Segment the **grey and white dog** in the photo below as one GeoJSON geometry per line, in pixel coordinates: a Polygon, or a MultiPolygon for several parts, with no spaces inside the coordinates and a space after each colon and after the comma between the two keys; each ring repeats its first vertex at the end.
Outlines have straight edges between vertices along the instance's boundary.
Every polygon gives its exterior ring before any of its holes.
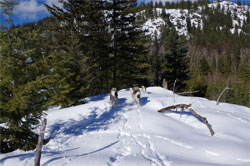
{"type": "Polygon", "coordinates": [[[116,103],[118,99],[118,93],[116,88],[112,88],[110,94],[110,100],[112,107],[113,108],[116,103]]]}
{"type": "Polygon", "coordinates": [[[139,108],[140,102],[140,98],[141,94],[140,90],[138,86],[132,86],[134,87],[130,88],[130,93],[133,99],[139,108]]]}

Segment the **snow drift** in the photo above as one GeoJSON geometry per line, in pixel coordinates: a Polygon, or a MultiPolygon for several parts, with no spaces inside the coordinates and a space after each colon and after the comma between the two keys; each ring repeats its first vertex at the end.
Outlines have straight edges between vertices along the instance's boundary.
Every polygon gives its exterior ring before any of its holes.
{"type": "MultiPolygon", "coordinates": [[[[210,101],[203,98],[191,97],[187,97],[175,95],[175,103],[172,92],[158,87],[149,87],[146,94],[142,94],[140,102],[140,108],[138,109],[131,97],[128,89],[120,90],[118,94],[119,98],[118,102],[112,110],[109,101],[109,94],[86,98],[87,104],[59,110],[51,110],[47,112],[48,123],[45,136],[50,141],[43,148],[41,162],[41,166],[102,166],[106,165],[111,166],[185,166],[210,166],[221,165],[228,166],[232,165],[237,166],[250,166],[250,109],[246,107],[231,104],[221,103],[217,106],[215,101],[210,101]],[[183,112],[174,110],[164,113],[158,113],[157,110],[167,106],[173,105],[180,103],[192,104],[192,108],[199,114],[206,117],[212,128],[215,132],[215,136],[210,136],[208,129],[204,123],[185,110],[183,112]]],[[[4,154],[0,154],[0,165],[9,166],[34,166],[34,151],[23,152],[18,150],[11,153],[4,154]]]]}

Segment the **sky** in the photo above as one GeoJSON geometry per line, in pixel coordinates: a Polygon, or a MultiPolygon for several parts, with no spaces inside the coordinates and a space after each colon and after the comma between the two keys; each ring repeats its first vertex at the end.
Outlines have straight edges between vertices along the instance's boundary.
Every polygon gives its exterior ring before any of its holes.
{"type": "MultiPolygon", "coordinates": [[[[14,24],[17,25],[18,25],[31,22],[37,22],[37,21],[46,17],[50,16],[50,15],[43,3],[46,3],[50,5],[54,4],[58,6],[59,4],[59,6],[62,4],[57,1],[59,0],[17,0],[19,3],[20,4],[16,6],[13,11],[14,13],[11,18],[12,18],[14,24]]],[[[2,8],[0,8],[0,22],[4,25],[6,25],[6,22],[4,21],[6,17],[4,15],[2,11],[2,8]]],[[[139,0],[139,2],[142,1],[151,1],[149,0],[139,0]]],[[[181,1],[179,0],[168,0],[171,1],[181,1]]],[[[238,1],[236,0],[230,0],[233,1],[238,1]]],[[[248,1],[249,1],[250,4],[250,0],[245,0],[248,1]]],[[[2,0],[0,0],[0,1],[4,1],[2,0]]]]}
{"type": "MultiPolygon", "coordinates": [[[[54,4],[58,6],[58,5],[62,5],[57,1],[59,0],[18,0],[16,1],[20,3],[14,8],[13,13],[14,13],[11,17],[13,21],[14,24],[17,25],[26,23],[31,22],[35,22],[43,18],[50,16],[50,15],[43,3],[46,3],[50,5],[54,4]]],[[[6,22],[4,21],[6,18],[6,17],[3,13],[2,8],[0,8],[0,20],[2,24],[6,25],[6,22]]],[[[3,1],[4,0],[0,0],[1,1],[3,1]]]]}

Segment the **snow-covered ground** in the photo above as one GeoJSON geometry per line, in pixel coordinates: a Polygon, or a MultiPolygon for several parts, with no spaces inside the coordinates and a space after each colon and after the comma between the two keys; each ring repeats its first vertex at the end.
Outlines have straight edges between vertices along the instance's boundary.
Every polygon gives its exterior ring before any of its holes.
{"type": "MultiPolygon", "coordinates": [[[[250,109],[246,107],[231,104],[221,103],[217,106],[215,101],[211,101],[203,98],[179,96],[175,95],[175,103],[172,92],[159,87],[149,87],[146,94],[142,94],[139,109],[133,102],[128,89],[120,90],[118,94],[119,98],[118,102],[113,109],[110,107],[108,94],[99,96],[91,97],[87,99],[88,103],[83,105],[59,110],[50,110],[47,115],[48,123],[46,131],[46,138],[50,140],[43,148],[41,162],[41,166],[137,166],[231,166],[250,166],[250,109]],[[206,117],[212,128],[215,132],[215,136],[210,136],[209,130],[203,122],[195,117],[186,110],[182,113],[180,110],[163,113],[158,113],[157,110],[177,103],[190,103],[195,111],[202,116],[206,117]]],[[[0,165],[7,166],[34,166],[34,151],[30,151],[26,152],[18,150],[11,153],[4,154],[0,154],[0,165]]]]}

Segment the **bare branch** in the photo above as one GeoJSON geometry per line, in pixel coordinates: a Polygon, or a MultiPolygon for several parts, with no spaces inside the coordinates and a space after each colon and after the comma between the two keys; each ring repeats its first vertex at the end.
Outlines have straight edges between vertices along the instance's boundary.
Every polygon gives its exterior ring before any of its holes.
{"type": "Polygon", "coordinates": [[[165,108],[158,110],[158,112],[162,112],[169,111],[174,109],[178,110],[176,109],[181,108],[183,112],[184,109],[188,109],[192,114],[193,115],[204,122],[208,128],[212,137],[214,134],[214,132],[208,122],[206,118],[204,117],[203,117],[197,113],[191,108],[190,109],[191,105],[192,104],[179,104],[177,105],[169,106],[165,108]]]}
{"type": "Polygon", "coordinates": [[[222,96],[226,90],[230,90],[234,88],[229,88],[227,85],[226,89],[225,87],[223,91],[222,91],[217,99],[216,105],[219,105],[219,102],[222,96]]]}
{"type": "Polygon", "coordinates": [[[176,79],[173,86],[173,91],[174,101],[175,103],[175,89],[176,79]]]}
{"type": "Polygon", "coordinates": [[[203,117],[195,112],[192,108],[187,109],[195,116],[200,119],[205,123],[209,130],[212,137],[214,134],[214,132],[211,127],[208,123],[207,119],[204,117],[203,117]]]}
{"type": "Polygon", "coordinates": [[[175,109],[182,108],[183,111],[184,107],[186,109],[192,106],[191,105],[191,104],[186,105],[188,104],[177,104],[179,105],[175,105],[171,106],[158,110],[158,112],[163,112],[175,109]]]}

